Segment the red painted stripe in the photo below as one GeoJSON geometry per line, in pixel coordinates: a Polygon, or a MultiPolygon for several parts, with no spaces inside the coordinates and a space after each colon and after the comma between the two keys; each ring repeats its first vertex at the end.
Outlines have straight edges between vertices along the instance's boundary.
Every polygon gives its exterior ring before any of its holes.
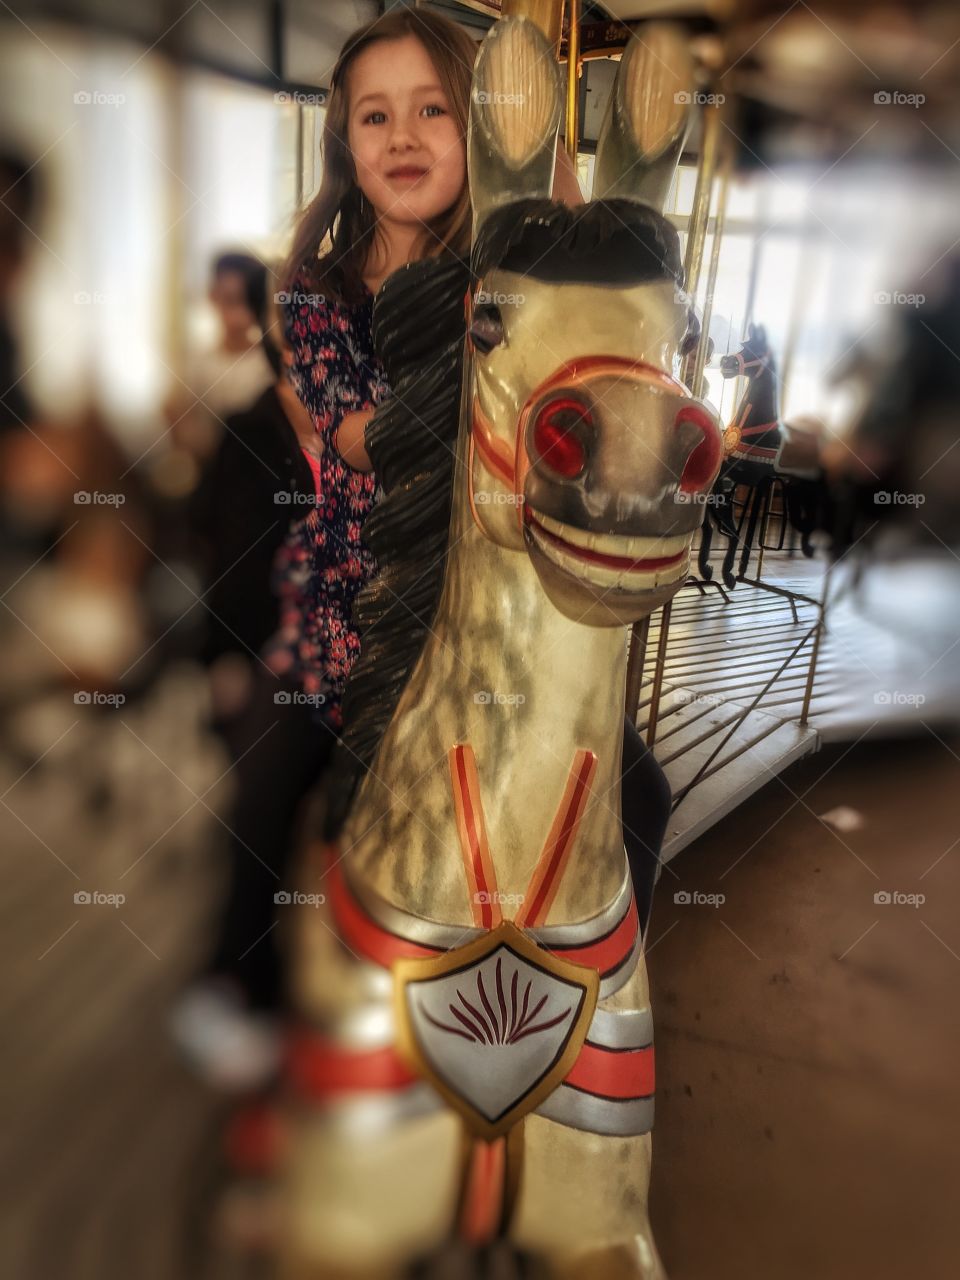
{"type": "Polygon", "coordinates": [[[371,1050],[347,1050],[313,1033],[297,1033],[292,1036],[287,1055],[288,1077],[294,1088],[309,1096],[323,1096],[339,1092],[391,1091],[408,1087],[418,1082],[419,1077],[408,1069],[392,1046],[371,1050]]]}
{"type": "Polygon", "coordinates": [[[331,901],[337,926],[343,939],[351,950],[387,968],[397,959],[411,957],[430,957],[439,954],[442,949],[423,946],[400,937],[383,928],[364,912],[350,891],[339,863],[329,870],[331,901]]]}
{"type": "Polygon", "coordinates": [[[644,558],[639,559],[600,552],[568,541],[548,530],[533,516],[529,509],[524,507],[525,518],[532,524],[536,525],[538,532],[549,541],[582,559],[591,562],[618,569],[652,571],[679,563],[687,553],[687,549],[669,556],[644,558]]]}
{"type": "Polygon", "coordinates": [[[779,427],[779,421],[772,421],[764,423],[740,428],[740,433],[742,437],[753,436],[767,432],[779,427]]]}
{"type": "Polygon", "coordinates": [[[548,868],[531,907],[526,913],[526,919],[531,925],[541,921],[541,914],[569,843],[577,829],[580,803],[593,767],[594,759],[590,754],[585,754],[570,802],[564,815],[561,830],[550,859],[548,868]]]}
{"type": "Polygon", "coordinates": [[[494,433],[492,426],[483,414],[476,399],[473,408],[472,437],[483,462],[489,471],[503,481],[509,489],[514,490],[513,459],[507,451],[507,447],[494,433]]]}
{"type": "Polygon", "coordinates": [[[564,1082],[595,1095],[617,1099],[635,1099],[652,1095],[655,1090],[655,1072],[654,1049],[652,1045],[642,1049],[615,1051],[588,1043],[584,1044],[576,1062],[564,1082]]]}
{"type": "Polygon", "coordinates": [[[528,401],[538,400],[553,387],[600,376],[611,375],[621,378],[632,377],[639,380],[652,382],[675,395],[689,396],[691,392],[686,385],[659,367],[645,361],[632,361],[623,357],[596,355],[576,358],[560,367],[535,389],[528,401]]]}
{"type": "Polygon", "coordinates": [[[635,943],[639,929],[639,921],[634,900],[632,898],[630,907],[618,926],[605,937],[581,947],[567,949],[562,947],[551,948],[554,954],[573,963],[598,969],[602,976],[618,967],[630,953],[635,943]]]}
{"type": "MultiPolygon", "coordinates": [[[[385,929],[366,914],[349,889],[341,868],[338,863],[329,871],[330,895],[337,927],[344,941],[354,952],[387,968],[397,959],[408,957],[429,957],[442,954],[446,948],[424,946],[400,937],[385,929]]],[[[635,905],[633,902],[618,926],[605,937],[587,945],[571,948],[557,947],[548,949],[555,955],[572,963],[594,968],[604,975],[617,968],[631,952],[640,928],[635,905]]]]}
{"type": "Polygon", "coordinates": [[[748,444],[742,445],[737,444],[733,451],[733,456],[743,458],[749,460],[754,457],[759,457],[765,459],[775,459],[778,449],[748,444]]]}
{"type": "Polygon", "coordinates": [[[489,1242],[496,1233],[503,1210],[506,1164],[506,1140],[501,1137],[490,1143],[475,1139],[470,1161],[460,1227],[461,1234],[468,1243],[476,1246],[489,1242]]]}
{"type": "Polygon", "coordinates": [[[479,901],[481,925],[488,929],[492,927],[492,907],[483,867],[476,818],[471,801],[464,756],[464,748],[458,745],[455,749],[460,797],[470,844],[470,855],[477,892],[484,895],[479,901]]]}

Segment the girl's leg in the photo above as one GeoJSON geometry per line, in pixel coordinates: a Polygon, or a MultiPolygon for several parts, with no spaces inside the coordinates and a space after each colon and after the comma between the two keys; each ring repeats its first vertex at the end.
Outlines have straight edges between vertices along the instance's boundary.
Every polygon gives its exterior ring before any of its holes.
{"type": "Polygon", "coordinates": [[[671,790],[663,771],[628,716],[625,720],[622,763],[621,802],[624,839],[634,887],[641,927],[645,935],[648,926],[662,843],[670,816],[671,790]]]}
{"type": "Polygon", "coordinates": [[[234,727],[230,742],[236,798],[228,819],[230,830],[230,880],[214,950],[208,965],[208,976],[229,977],[240,985],[249,1007],[274,1012],[280,1004],[282,985],[277,939],[275,894],[286,887],[285,876],[292,850],[296,817],[304,797],[322,775],[337,737],[314,719],[311,707],[294,701],[276,703],[274,695],[296,689],[268,676],[255,679],[250,702],[234,727]]]}

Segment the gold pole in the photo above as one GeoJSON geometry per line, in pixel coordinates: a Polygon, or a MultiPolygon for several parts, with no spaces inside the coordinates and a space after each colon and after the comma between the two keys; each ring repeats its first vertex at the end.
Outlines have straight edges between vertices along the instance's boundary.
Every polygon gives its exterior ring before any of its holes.
{"type": "Polygon", "coordinates": [[[810,661],[799,723],[802,727],[807,725],[815,681],[816,671],[822,635],[825,628],[825,623],[828,604],[832,570],[833,566],[828,564],[823,581],[816,628],[813,640],[810,661]]]}
{"type": "Polygon", "coordinates": [[[650,623],[650,615],[632,625],[626,679],[625,714],[636,724],[641,693],[650,623]]]}
{"type": "MultiPolygon", "coordinates": [[[[691,299],[695,300],[699,283],[714,181],[716,172],[720,122],[720,106],[711,105],[705,108],[702,119],[702,138],[697,179],[688,230],[684,267],[685,282],[684,287],[691,299]]],[[[697,352],[692,352],[684,361],[681,377],[687,384],[694,371],[697,352]]]]}
{"type": "Polygon", "coordinates": [[[580,74],[579,39],[580,0],[569,0],[567,87],[566,120],[565,125],[565,143],[567,152],[576,170],[577,152],[579,133],[579,78],[580,74]]]}
{"type": "Polygon", "coordinates": [[[720,179],[714,223],[714,232],[704,300],[701,334],[695,353],[694,369],[690,386],[694,397],[700,397],[703,392],[702,383],[709,342],[709,330],[713,306],[713,299],[718,272],[720,250],[724,233],[730,176],[732,167],[733,149],[728,145],[723,148],[723,155],[720,165],[720,179]]]}
{"type": "Polygon", "coordinates": [[[648,718],[646,741],[647,746],[652,748],[655,742],[664,674],[669,627],[673,601],[667,601],[662,608],[660,628],[648,718]]]}
{"type": "Polygon", "coordinates": [[[502,17],[527,17],[536,22],[548,40],[553,44],[555,53],[559,50],[561,34],[564,0],[503,0],[502,17]]]}

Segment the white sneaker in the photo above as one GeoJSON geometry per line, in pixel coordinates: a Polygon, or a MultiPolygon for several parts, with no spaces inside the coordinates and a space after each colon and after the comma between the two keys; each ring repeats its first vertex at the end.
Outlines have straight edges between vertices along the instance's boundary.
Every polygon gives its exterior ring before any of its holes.
{"type": "Polygon", "coordinates": [[[209,979],[190,986],[171,1008],[169,1023],[171,1033],[175,1042],[201,1076],[214,1087],[230,1092],[246,1092],[263,1086],[275,1075],[280,1065],[282,1049],[280,1032],[276,1020],[266,1015],[252,1012],[245,1007],[239,988],[229,981],[209,979]]]}

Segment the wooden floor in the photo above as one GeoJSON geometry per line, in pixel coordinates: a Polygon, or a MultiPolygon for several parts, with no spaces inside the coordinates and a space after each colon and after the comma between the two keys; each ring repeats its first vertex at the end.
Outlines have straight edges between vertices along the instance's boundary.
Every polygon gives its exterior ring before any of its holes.
{"type": "Polygon", "coordinates": [[[4,1280],[185,1280],[201,1257],[220,1156],[217,1131],[225,1105],[198,1084],[177,1059],[166,1031],[167,1010],[204,946],[221,886],[225,784],[217,781],[228,765],[218,744],[204,729],[205,695],[202,675],[192,670],[168,672],[141,703],[102,713],[75,704],[67,688],[39,697],[6,720],[0,759],[6,885],[0,918],[3,957],[0,1007],[4,1036],[1,1244],[4,1280]],[[124,895],[118,904],[74,901],[84,894],[124,895]]]}
{"type": "Polygon", "coordinates": [[[656,1027],[658,1087],[651,1205],[654,1228],[671,1280],[951,1280],[960,1275],[956,1206],[960,1201],[960,1164],[957,1159],[960,939],[956,905],[960,891],[960,740],[922,731],[912,738],[828,746],[771,781],[666,868],[656,894],[647,959],[656,1027]],[[858,815],[862,826],[840,832],[820,818],[842,808],[858,815]],[[924,895],[921,905],[875,902],[876,893],[924,895]],[[717,906],[704,903],[708,895],[724,895],[717,906]]]}

